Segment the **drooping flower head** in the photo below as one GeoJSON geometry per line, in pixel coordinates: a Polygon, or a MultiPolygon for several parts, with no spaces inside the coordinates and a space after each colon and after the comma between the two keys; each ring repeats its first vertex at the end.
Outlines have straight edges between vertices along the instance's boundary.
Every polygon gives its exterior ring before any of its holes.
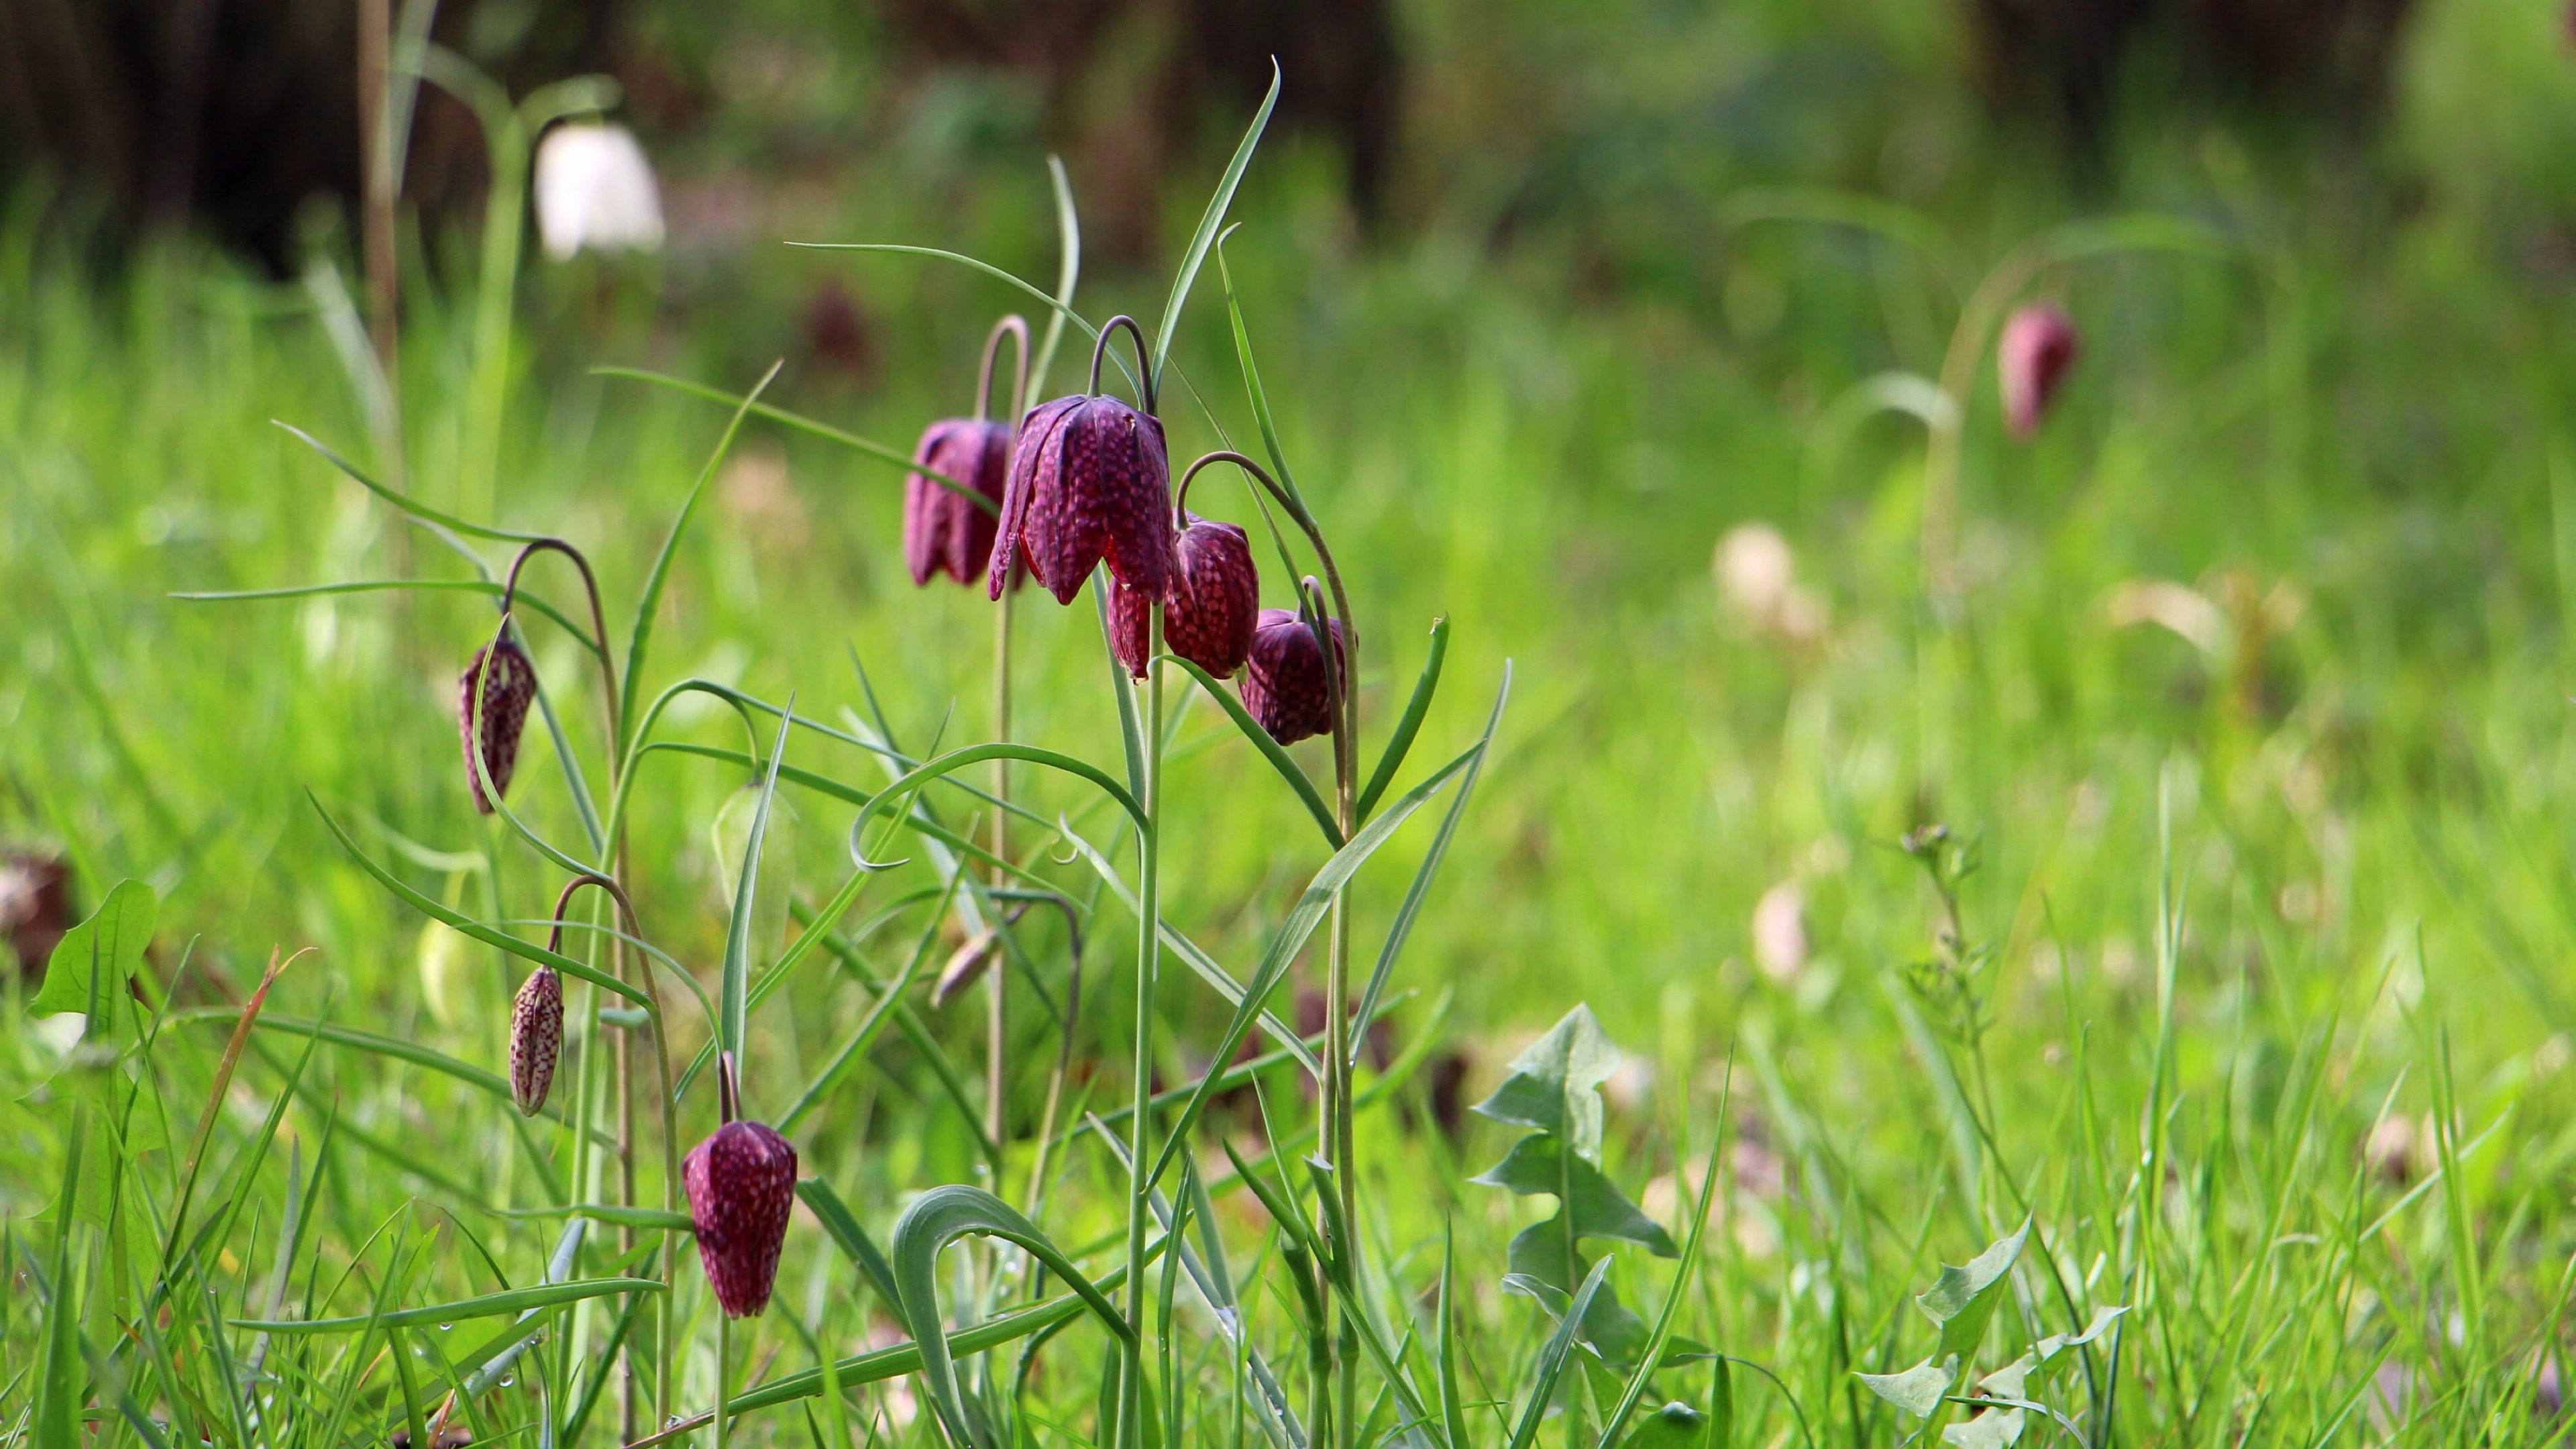
{"type": "Polygon", "coordinates": [[[944,572],[961,585],[975,582],[989,565],[1009,472],[1013,432],[1009,424],[988,419],[993,367],[1001,340],[1008,335],[1018,342],[1018,380],[1010,396],[1014,412],[1025,389],[1028,359],[1027,326],[1022,317],[1004,316],[989,335],[980,366],[973,417],[935,421],[924,431],[914,453],[915,470],[907,475],[903,522],[905,558],[915,585],[926,585],[934,574],[944,572]]]}
{"type": "Polygon", "coordinates": [[[2078,335],[2068,315],[2054,305],[2038,304],[2017,309],[2006,321],[1997,349],[2004,408],[2009,428],[2016,438],[2027,440],[2034,435],[2081,349],[2078,335]]]}
{"type": "Polygon", "coordinates": [[[541,965],[526,978],[515,999],[509,1045],[510,1079],[515,1103],[524,1116],[534,1117],[542,1110],[554,1079],[562,1041],[563,999],[560,975],[552,966],[541,965]]]}
{"type": "Polygon", "coordinates": [[[549,258],[565,261],[584,248],[603,251],[659,249],[665,233],[657,182],[634,133],[615,124],[583,123],[559,125],[548,131],[538,146],[534,168],[533,189],[541,242],[549,258]]]}
{"type": "Polygon", "coordinates": [[[988,593],[998,600],[1014,563],[1021,563],[1062,603],[1070,603],[1097,564],[1105,560],[1117,582],[1153,601],[1169,600],[1180,576],[1164,428],[1153,412],[1154,397],[1138,324],[1122,315],[1104,327],[1094,354],[1091,393],[1057,399],[1036,408],[1022,421],[1014,451],[997,536],[988,571],[988,593]],[[1110,333],[1123,324],[1136,338],[1145,410],[1096,391],[1110,333]]]}
{"type": "MultiPolygon", "coordinates": [[[[1260,612],[1239,693],[1249,714],[1282,745],[1334,731],[1335,680],[1327,676],[1323,653],[1311,622],[1288,610],[1269,609],[1260,612]]],[[[1334,646],[1334,674],[1347,685],[1344,632],[1338,620],[1332,620],[1329,627],[1334,646]]]]}
{"type": "Polygon", "coordinates": [[[536,684],[532,660],[516,642],[506,636],[476,652],[460,679],[459,723],[467,780],[478,813],[494,813],[476,766],[478,754],[495,792],[505,795],[514,773],[517,752],[536,684]],[[478,677],[483,682],[478,720],[475,690],[478,677]]]}
{"type": "MultiPolygon", "coordinates": [[[[1167,652],[1192,662],[1220,680],[1231,676],[1247,662],[1260,612],[1258,577],[1247,535],[1237,525],[1187,515],[1177,543],[1181,576],[1165,609],[1163,644],[1167,652]]],[[[1152,600],[1122,585],[1113,590],[1109,604],[1113,650],[1132,676],[1141,679],[1149,673],[1152,600]]]]}
{"type": "MultiPolygon", "coordinates": [[[[927,585],[934,574],[945,573],[962,585],[976,581],[988,567],[996,534],[997,516],[971,498],[918,470],[907,474],[904,513],[904,551],[915,585],[927,585]]],[[[999,508],[1008,474],[1012,434],[1007,424],[982,419],[958,418],[935,421],[925,430],[913,455],[916,467],[940,474],[999,508]]]]}
{"type": "Polygon", "coordinates": [[[759,1315],[772,1295],[781,1248],[792,1207],[798,1160],[794,1147],[767,1125],[738,1118],[740,1085],[731,1052],[721,1055],[719,1079],[723,1124],[683,1159],[683,1181],[704,1272],[724,1313],[733,1319],[759,1315]]]}

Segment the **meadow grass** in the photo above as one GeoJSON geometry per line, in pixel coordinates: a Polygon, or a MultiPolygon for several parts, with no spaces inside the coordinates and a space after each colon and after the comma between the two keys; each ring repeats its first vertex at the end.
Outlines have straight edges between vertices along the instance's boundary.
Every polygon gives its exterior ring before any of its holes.
{"type": "MultiPolygon", "coordinates": [[[[1299,245],[1300,190],[1253,196],[1226,256],[1297,477],[1333,536],[1358,606],[1366,734],[1382,742],[1445,615],[1446,681],[1398,790],[1474,744],[1510,659],[1512,702],[1393,985],[1394,1089],[1358,1085],[1363,1295],[1438,1422],[1413,1423],[1363,1360],[1341,1436],[1590,1445],[1629,1386],[1503,1283],[1510,1236],[1549,1204],[1475,1182],[1527,1129],[1436,1120],[1431,1056],[1459,1049],[1472,1101],[1578,1002],[1629,1055],[1607,1083],[1601,1169],[1688,1250],[1617,1249],[1609,1282],[1627,1307],[1714,1352],[1641,1379],[1626,1435],[1746,1445],[1879,1442],[1926,1430],[1855,1379],[1933,1360],[1954,1328],[1978,1372],[2099,1324],[2027,1382],[2038,1410],[1941,1408],[1936,1427],[2096,1443],[2551,1442],[2570,1257],[2565,706],[2576,477],[2545,420],[2565,366],[2473,221],[2439,214],[2364,258],[2241,196],[2195,197],[2221,253],[2108,257],[2045,276],[2087,329],[2078,380],[2034,447],[2007,444],[1979,349],[1959,471],[1960,602],[1928,607],[1919,575],[1921,430],[1835,401],[1885,367],[1936,373],[1952,304],[2024,230],[2016,204],[1961,219],[1943,260],[1748,204],[1730,262],[1780,301],[1712,329],[1664,305],[1571,306],[1540,254],[1475,265],[1447,238],[1339,262],[1299,245]],[[1803,616],[1728,602],[1709,569],[1721,533],[1767,518],[1795,545],[1803,616]],[[1803,900],[1804,948],[1758,966],[1747,922],[1784,882],[1803,900]],[[1913,1300],[2029,1221],[2019,1258],[1913,1300]],[[1714,1161],[1706,1235],[1684,1220],[1714,1161]]],[[[173,594],[465,570],[269,418],[367,458],[366,425],[305,294],[176,254],[96,290],[19,238],[0,324],[1,585],[18,628],[0,678],[9,831],[68,851],[91,909],[128,877],[159,897],[145,991],[112,1064],[10,998],[0,1150],[0,1426],[36,1445],[421,1441],[449,1396],[477,1442],[616,1432],[598,1368],[660,1240],[659,1218],[511,1215],[602,1199],[565,1117],[522,1122],[495,1090],[518,963],[434,925],[368,878],[313,805],[422,896],[535,940],[560,874],[466,800],[453,717],[456,671],[492,628],[487,599],[441,592],[208,604],[173,594]],[[227,1044],[269,961],[303,949],[267,991],[260,1029],[227,1044]]],[[[790,1232],[778,1303],[727,1342],[736,1437],[933,1441],[942,1430],[866,1250],[939,1183],[1022,1197],[1034,1144],[981,1145],[981,1008],[879,1012],[872,983],[950,951],[915,905],[746,1011],[740,1041],[773,1117],[868,1018],[884,1029],[793,1130],[814,1195],[790,1232]],[[841,1393],[761,1401],[827,1365],[841,1393]]],[[[904,587],[893,468],[755,419],[712,474],[705,516],[676,552],[646,692],[693,673],[920,757],[988,737],[989,606],[969,591],[904,587]]],[[[573,539],[628,609],[726,410],[582,368],[724,356],[627,333],[603,356],[556,334],[512,377],[495,521],[573,539]]],[[[1149,1262],[1147,1437],[1238,1443],[1265,1430],[1219,1324],[1239,1321],[1304,1424],[1317,1418],[1296,1253],[1217,1143],[1262,1156],[1246,1107],[1224,1108],[1156,1217],[1199,1249],[1149,1262]]],[[[719,994],[748,982],[846,878],[847,803],[779,793],[747,959],[729,947],[731,878],[756,801],[741,764],[665,753],[642,765],[626,873],[651,939],[719,994]]],[[[1325,857],[1304,810],[1215,708],[1173,679],[1161,912],[1243,977],[1325,857]]],[[[1020,298],[904,256],[830,259],[920,284],[895,321],[933,339],[863,398],[783,380],[774,400],[895,445],[965,404],[973,333],[1020,298]]],[[[1021,604],[1014,736],[1124,773],[1118,716],[1090,601],[1021,604]]],[[[1132,1089],[1132,922],[1085,859],[1056,843],[1030,865],[1089,908],[1076,1103],[1104,1113],[1132,1089]]],[[[1032,1441],[1100,1436],[1110,1332],[1079,1322],[1024,1365],[1017,1344],[968,1363],[965,1392],[1032,1441]]],[[[404,361],[408,487],[449,508],[473,389],[470,313],[423,291],[404,361]]],[[[1107,1124],[1056,1140],[1038,1225],[1094,1279],[1131,1266],[1127,1172],[1107,1124]]],[[[1174,455],[1256,440],[1212,266],[1172,354],[1174,455]]],[[[1230,1011],[1166,954],[1153,1063],[1168,1088],[1204,1072],[1230,1011]]],[[[674,1405],[708,1410],[720,1378],[715,1309],[683,1243],[671,1293],[674,1405]]],[[[565,632],[522,615],[557,714],[595,784],[597,685],[565,632]]],[[[1447,805],[1441,796],[1350,887],[1365,967],[1447,805]]],[[[1043,1109],[1056,1040],[1024,996],[1005,1075],[1024,1135],[1043,1109]]],[[[553,841],[582,830],[539,726],[509,804],[553,841]]],[[[934,837],[912,833],[842,927],[945,881],[934,837]]],[[[940,1287],[997,1313],[1029,1291],[1001,1251],[944,1257],[940,1287]]],[[[1024,772],[1020,788],[1132,871],[1095,796],[1024,772]]],[[[661,737],[715,751],[766,752],[724,705],[687,702],[661,737]]],[[[786,761],[874,791],[891,777],[864,749],[799,739],[786,761]]],[[[1160,313],[1166,278],[1085,283],[1084,314],[1160,313]]],[[[1268,1069],[1262,1105],[1280,1138],[1313,1122],[1294,1069],[1268,1069]]],[[[709,1032],[682,994],[668,1013],[683,1065],[709,1032]]],[[[1250,525],[1252,501],[1212,474],[1193,497],[1250,525]]],[[[1060,988],[1068,937],[1033,914],[1030,938],[1060,988]]],[[[578,618],[572,576],[538,565],[532,588],[578,618]]],[[[714,1121],[704,1089],[683,1101],[685,1143],[714,1121]]]]}

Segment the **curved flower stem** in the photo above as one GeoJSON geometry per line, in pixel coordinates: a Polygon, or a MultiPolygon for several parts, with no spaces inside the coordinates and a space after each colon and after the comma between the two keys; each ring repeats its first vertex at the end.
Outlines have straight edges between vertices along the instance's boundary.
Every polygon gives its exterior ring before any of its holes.
{"type": "MultiPolygon", "coordinates": [[[[624,770],[618,747],[622,726],[618,682],[596,577],[585,555],[563,539],[548,536],[525,543],[511,564],[502,595],[501,612],[509,619],[521,570],[540,552],[557,552],[570,559],[581,574],[593,622],[592,649],[601,673],[607,768],[612,802],[622,802],[624,770]]],[[[637,1046],[633,1033],[623,1031],[612,1059],[620,1201],[636,1207],[634,1096],[637,1046]]],[[[623,944],[613,939],[608,944],[611,972],[625,980],[633,969],[654,1001],[650,1009],[653,1039],[663,1078],[662,1111],[666,1158],[677,1150],[672,1133],[668,1050],[659,1013],[658,992],[649,963],[631,962],[623,944]]],[[[564,901],[583,883],[596,883],[611,893],[624,913],[629,934],[641,939],[632,904],[615,877],[623,877],[627,860],[626,837],[622,818],[608,832],[608,876],[581,877],[565,888],[564,901]]],[[[638,1348],[630,1341],[619,1389],[621,1426],[625,1439],[637,1435],[634,1362],[638,1348]]],[[[656,1325],[657,1399],[666,1418],[669,1404],[667,1325],[656,1325]]],[[[620,1227],[620,1252],[632,1252],[637,1231],[631,1225],[620,1227]]],[[[601,1039],[595,990],[588,1037],[594,1044],[601,1039]]],[[[670,1269],[670,1245],[667,1230],[661,1257],[667,1287],[670,1269]]],[[[664,1207],[668,1207],[672,1183],[666,1180],[664,1207]]]]}
{"type": "Polygon", "coordinates": [[[1157,395],[1153,373],[1147,362],[1147,345],[1140,325],[1130,316],[1121,313],[1102,325],[1096,341],[1087,389],[1087,395],[1096,396],[1100,393],[1100,374],[1112,333],[1123,326],[1133,338],[1139,366],[1140,409],[1151,416],[1157,414],[1157,395]]]}
{"type": "MultiPolygon", "coordinates": [[[[1008,961],[996,960],[987,978],[987,1079],[986,1136],[998,1146],[1006,1142],[1006,1058],[1008,1043],[1007,991],[1008,961]]],[[[1009,398],[1009,414],[1014,423],[1024,409],[1029,378],[1030,338],[1028,324],[1016,313],[1000,318],[988,336],[978,375],[975,416],[981,422],[989,411],[991,378],[1000,345],[1006,336],[1016,341],[1017,365],[1009,398]]],[[[996,614],[994,660],[995,742],[1008,742],[1012,733],[1011,643],[1015,589],[1005,585],[996,614]]],[[[993,763],[996,807],[991,828],[991,850],[996,859],[991,880],[996,889],[1008,885],[1009,759],[998,756],[993,763]]]]}
{"type": "MultiPolygon", "coordinates": [[[[1184,472],[1175,492],[1183,503],[1191,480],[1206,466],[1220,462],[1233,464],[1254,478],[1296,522],[1316,554],[1331,600],[1331,614],[1341,622],[1345,659],[1356,657],[1358,638],[1347,595],[1335,559],[1316,518],[1257,461],[1232,450],[1215,450],[1200,457],[1184,472]]],[[[1352,763],[1357,759],[1357,722],[1355,697],[1341,697],[1334,705],[1337,774],[1344,774],[1345,754],[1352,763]]],[[[1346,836],[1356,825],[1348,799],[1340,825],[1346,836]]],[[[1350,788],[1346,782],[1341,788],[1346,795],[1350,788]]]]}
{"type": "MultiPolygon", "coordinates": [[[[1320,591],[1311,577],[1300,583],[1300,603],[1325,657],[1328,705],[1333,721],[1337,825],[1346,840],[1357,828],[1356,776],[1359,751],[1356,692],[1348,687],[1359,642],[1346,590],[1327,539],[1311,511],[1254,459],[1229,449],[1200,456],[1183,474],[1175,494],[1185,500],[1188,484],[1202,468],[1217,462],[1231,463],[1255,479],[1297,524],[1312,546],[1326,581],[1320,591]],[[1342,634],[1337,650],[1329,620],[1339,621],[1342,634]]],[[[1356,1283],[1355,1256],[1359,1249],[1357,1178],[1353,1126],[1355,1107],[1349,1009],[1350,919],[1345,896],[1335,895],[1327,946],[1327,1051],[1319,1104],[1323,1117],[1318,1143],[1332,1163],[1346,1241],[1334,1244],[1344,1284],[1356,1283]]],[[[1318,1431],[1318,1440],[1345,1444],[1356,1430],[1358,1345],[1354,1306],[1345,1295],[1340,1351],[1337,1357],[1339,1404],[1333,1427],[1340,1438],[1318,1431]]]]}
{"type": "MultiPolygon", "coordinates": [[[[1319,1141],[1332,1163],[1343,1239],[1332,1244],[1345,1287],[1357,1283],[1358,1224],[1353,1119],[1355,1114],[1354,1053],[1351,1037],[1349,966],[1350,921],[1346,895],[1334,895],[1327,949],[1325,1078],[1321,1093],[1325,1120],[1319,1141]]],[[[1324,656],[1328,704],[1337,725],[1334,733],[1337,821],[1346,839],[1354,831],[1356,757],[1351,734],[1352,714],[1344,660],[1325,620],[1323,592],[1311,576],[1301,581],[1300,599],[1324,656]]],[[[1334,1418],[1346,1441],[1356,1428],[1359,1345],[1354,1317],[1358,1307],[1345,1295],[1337,1383],[1340,1401],[1334,1418]]]]}
{"type": "Polygon", "coordinates": [[[989,332],[979,369],[974,416],[977,422],[986,420],[989,413],[991,379],[1000,344],[1006,335],[1016,340],[1017,366],[1011,397],[1009,421],[1015,424],[1023,408],[1029,378],[1030,346],[1029,328],[1024,318],[1014,313],[1002,317],[989,332]]]}
{"type": "Polygon", "coordinates": [[[616,746],[618,693],[614,661],[609,645],[599,590],[592,570],[585,556],[565,540],[545,536],[526,543],[511,563],[499,606],[504,616],[511,615],[520,573],[535,553],[550,551],[562,554],[573,562],[582,576],[593,620],[592,652],[596,655],[603,678],[603,710],[608,731],[609,763],[613,781],[618,765],[616,746]]]}
{"type": "MultiPolygon", "coordinates": [[[[641,964],[641,981],[648,1000],[645,1005],[660,1082],[658,1098],[664,1161],[662,1208],[675,1212],[682,1170],[676,1129],[672,1065],[658,985],[649,963],[641,964]]],[[[659,1320],[654,1333],[656,1426],[669,1422],[673,1409],[673,1344],[668,1321],[676,1274],[672,1230],[664,1229],[656,1259],[664,1290],[653,1310],[659,1320]]],[[[558,951],[565,911],[573,895],[585,886],[596,887],[612,897],[624,920],[626,932],[640,941],[644,937],[628,893],[614,879],[597,873],[575,876],[560,892],[554,913],[556,921],[547,948],[558,951]]],[[[625,1182],[629,1206],[634,1206],[631,1154],[625,1182]]],[[[633,1249],[633,1230],[629,1227],[621,1237],[622,1251],[633,1249]]],[[[621,1146],[631,1143],[631,1136],[621,1130],[621,1146]]],[[[631,1128],[631,1121],[621,1118],[621,1129],[631,1128]]],[[[621,1111],[632,1104],[630,1098],[621,1100],[621,1111]]]]}

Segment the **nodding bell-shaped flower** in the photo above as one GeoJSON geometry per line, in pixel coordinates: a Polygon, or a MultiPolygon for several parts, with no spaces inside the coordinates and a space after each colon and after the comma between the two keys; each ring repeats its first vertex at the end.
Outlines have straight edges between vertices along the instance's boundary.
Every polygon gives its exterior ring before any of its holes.
{"type": "Polygon", "coordinates": [[[916,586],[927,585],[933,573],[944,572],[961,585],[971,585],[989,566],[1010,470],[1014,432],[1007,423],[988,420],[994,368],[1001,342],[1007,337],[1017,341],[1017,379],[1011,389],[1010,406],[1016,411],[1027,384],[1028,328],[1023,318],[1011,314],[999,320],[988,336],[979,369],[973,417],[935,421],[923,433],[914,454],[915,470],[906,477],[904,545],[907,564],[916,586]],[[959,484],[966,492],[944,485],[933,473],[959,484]]]}
{"type": "MultiPolygon", "coordinates": [[[[907,475],[903,524],[905,558],[915,585],[927,585],[935,573],[946,573],[959,584],[971,584],[988,569],[997,530],[996,514],[918,470],[907,475]]],[[[924,432],[913,456],[916,466],[950,478],[997,506],[1003,501],[1011,453],[1012,431],[1001,422],[956,417],[932,423],[924,432]]]]}
{"type": "Polygon", "coordinates": [[[2071,319],[2056,306],[2042,304],[2022,307],[2007,319],[1997,348],[2004,408],[2009,429],[2016,438],[2026,440],[2033,437],[2080,350],[2079,338],[2071,319]]]}
{"type": "Polygon", "coordinates": [[[475,765],[478,754],[496,792],[505,795],[514,773],[517,751],[537,682],[531,659],[515,641],[505,638],[476,652],[460,679],[459,723],[467,778],[477,812],[493,814],[493,803],[487,796],[475,765]],[[479,726],[475,698],[476,678],[483,678],[479,726]]]}
{"type": "MultiPolygon", "coordinates": [[[[1178,538],[1179,580],[1166,606],[1163,641],[1166,651],[1199,666],[1217,679],[1228,678],[1247,663],[1260,617],[1258,577],[1245,529],[1232,524],[1189,516],[1178,538]]],[[[1152,600],[1122,584],[1110,598],[1111,642],[1117,657],[1135,678],[1145,678],[1150,661],[1152,600]]]]}
{"type": "Polygon", "coordinates": [[[548,131],[538,146],[532,183],[540,235],[547,255],[555,261],[567,260],[585,247],[601,251],[658,249],[665,236],[657,182],[638,142],[630,130],[613,124],[561,124],[548,131]]]}
{"type": "Polygon", "coordinates": [[[1149,380],[1143,412],[1096,390],[1110,332],[1123,325],[1136,335],[1140,366],[1144,363],[1141,331],[1131,319],[1119,316],[1103,328],[1093,361],[1092,393],[1056,399],[1029,412],[1019,431],[988,576],[988,594],[998,600],[1014,563],[1019,562],[1063,604],[1073,600],[1095,565],[1105,560],[1117,582],[1153,601],[1169,600],[1180,576],[1170,493],[1170,472],[1163,425],[1154,414],[1149,380]]]}
{"type": "MultiPolygon", "coordinates": [[[[1332,688],[1313,628],[1296,613],[1271,608],[1260,612],[1239,689],[1246,710],[1275,740],[1283,745],[1333,731],[1332,688]]],[[[1336,673],[1347,683],[1342,628],[1337,619],[1330,623],[1336,673]]]]}
{"type": "Polygon", "coordinates": [[[556,1070],[562,1040],[563,996],[559,972],[541,964],[524,982],[515,999],[509,1046],[510,1078],[514,1099],[523,1116],[533,1117],[543,1110],[556,1070]]]}
{"type": "Polygon", "coordinates": [[[768,1125],[739,1119],[739,1083],[731,1052],[719,1059],[723,1125],[683,1159],[683,1181],[704,1272],[723,1312],[732,1319],[763,1313],[772,1295],[780,1253],[793,1202],[798,1160],[794,1147],[768,1125]]]}

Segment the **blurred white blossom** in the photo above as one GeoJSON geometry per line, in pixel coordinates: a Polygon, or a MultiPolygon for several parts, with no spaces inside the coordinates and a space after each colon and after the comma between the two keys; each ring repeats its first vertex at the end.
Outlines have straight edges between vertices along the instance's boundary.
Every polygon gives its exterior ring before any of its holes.
{"type": "Polygon", "coordinates": [[[1752,917],[1753,952],[1756,963],[1767,977],[1785,985],[1797,980],[1806,964],[1810,948],[1804,920],[1804,895],[1794,879],[1774,885],[1760,897],[1752,917]]]}
{"type": "Polygon", "coordinates": [[[1797,643],[1809,643],[1822,634],[1825,621],[1822,599],[1797,582],[1794,553],[1786,538],[1769,523],[1754,521],[1738,525],[1720,539],[1711,562],[1723,604],[1742,623],[1797,643]]]}
{"type": "Polygon", "coordinates": [[[566,124],[550,130],[539,145],[534,170],[535,201],[542,244],[549,258],[567,260],[585,247],[603,251],[659,249],[665,235],[658,184],[639,144],[627,128],[609,124],[566,124]]]}

